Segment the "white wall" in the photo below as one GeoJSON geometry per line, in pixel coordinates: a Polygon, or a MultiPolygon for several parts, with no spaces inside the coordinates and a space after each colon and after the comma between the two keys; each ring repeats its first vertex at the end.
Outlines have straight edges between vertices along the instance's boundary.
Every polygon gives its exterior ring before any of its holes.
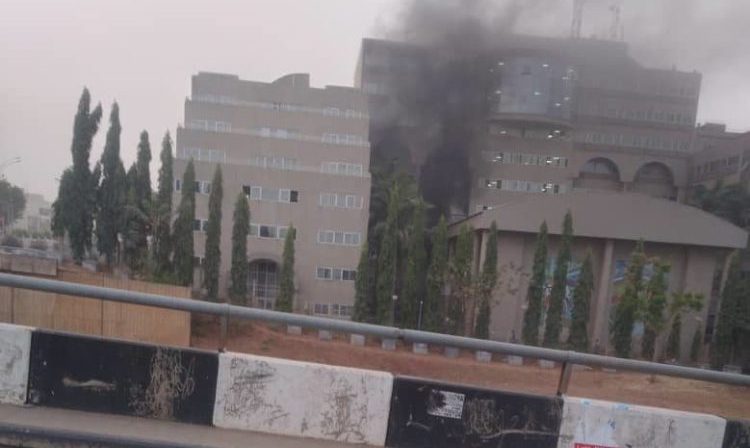
{"type": "Polygon", "coordinates": [[[568,397],[564,397],[563,415],[558,448],[574,448],[578,444],[591,444],[605,448],[613,447],[648,448],[721,448],[726,424],[725,420],[715,416],[640,406],[568,397]]]}
{"type": "Polygon", "coordinates": [[[22,405],[26,400],[31,340],[31,328],[0,323],[0,403],[22,405]]]}
{"type": "Polygon", "coordinates": [[[219,355],[219,367],[213,425],[224,428],[239,429],[287,435],[384,446],[385,441],[393,382],[393,377],[390,373],[331,366],[256,356],[228,353],[219,355]]]}

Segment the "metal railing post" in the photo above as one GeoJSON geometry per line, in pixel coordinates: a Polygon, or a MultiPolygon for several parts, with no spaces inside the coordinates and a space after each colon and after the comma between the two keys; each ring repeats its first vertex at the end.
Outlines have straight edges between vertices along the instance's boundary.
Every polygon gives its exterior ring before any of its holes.
{"type": "Polygon", "coordinates": [[[557,396],[561,396],[566,394],[569,386],[572,375],[574,365],[570,362],[564,361],[561,366],[561,370],[557,390],[557,396]]]}

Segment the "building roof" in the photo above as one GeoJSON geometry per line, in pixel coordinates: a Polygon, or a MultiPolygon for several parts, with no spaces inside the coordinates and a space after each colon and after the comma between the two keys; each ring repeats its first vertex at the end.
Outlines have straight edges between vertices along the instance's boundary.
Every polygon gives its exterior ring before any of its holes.
{"type": "Polygon", "coordinates": [[[561,195],[528,195],[504,203],[452,224],[453,228],[465,222],[477,229],[488,229],[494,219],[500,231],[536,233],[543,220],[547,222],[550,234],[560,234],[562,222],[566,211],[570,210],[573,217],[575,235],[594,238],[629,240],[643,239],[648,242],[728,248],[746,248],[748,235],[745,230],[706,212],[694,207],[637,193],[576,191],[561,195]]]}

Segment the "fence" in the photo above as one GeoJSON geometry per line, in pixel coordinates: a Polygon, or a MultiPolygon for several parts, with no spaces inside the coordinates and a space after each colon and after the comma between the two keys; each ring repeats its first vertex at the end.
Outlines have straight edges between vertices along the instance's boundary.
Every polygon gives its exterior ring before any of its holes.
{"type": "MultiPolygon", "coordinates": [[[[171,345],[190,346],[190,314],[185,312],[102,300],[98,298],[84,298],[77,294],[64,294],[53,291],[42,291],[0,286],[0,322],[4,322],[62,331],[171,345]]],[[[59,269],[56,274],[58,279],[75,284],[170,296],[177,300],[190,298],[189,288],[116,278],[99,274],[59,269]]]]}
{"type": "Polygon", "coordinates": [[[502,354],[549,360],[561,363],[562,368],[558,390],[559,394],[565,393],[573,371],[573,365],[582,365],[680,377],[698,380],[745,386],[750,386],[750,376],[635,360],[536,347],[470,338],[345,321],[222,304],[195,301],[181,300],[163,295],[150,294],[7,274],[0,274],[0,286],[26,289],[43,292],[94,298],[119,303],[150,306],[169,309],[218,315],[223,321],[222,329],[225,337],[228,318],[233,318],[265,321],[340,332],[359,334],[388,339],[400,339],[407,342],[422,343],[502,354]]]}

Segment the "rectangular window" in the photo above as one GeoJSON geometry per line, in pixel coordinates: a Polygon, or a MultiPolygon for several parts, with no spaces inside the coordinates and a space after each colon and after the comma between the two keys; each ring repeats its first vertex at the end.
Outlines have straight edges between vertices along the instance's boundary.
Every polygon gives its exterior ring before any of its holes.
{"type": "Polygon", "coordinates": [[[250,226],[249,235],[252,236],[257,237],[259,232],[259,226],[256,224],[250,224],[250,226]]]}
{"type": "Polygon", "coordinates": [[[297,203],[299,200],[299,195],[298,191],[294,190],[291,190],[290,193],[290,202],[295,203],[297,203]]]}
{"type": "Polygon", "coordinates": [[[176,179],[175,182],[175,191],[177,192],[181,191],[181,185],[182,181],[180,179],[176,179]]]}
{"type": "Polygon", "coordinates": [[[203,232],[207,232],[208,230],[208,220],[202,220],[201,225],[201,229],[203,232]]]}
{"type": "Polygon", "coordinates": [[[291,191],[287,189],[281,189],[280,191],[279,189],[278,200],[280,202],[290,202],[291,196],[291,191]]]}
{"type": "Polygon", "coordinates": [[[348,270],[346,269],[342,271],[342,279],[345,281],[355,281],[356,279],[356,270],[348,270]]]}
{"type": "Polygon", "coordinates": [[[253,186],[252,188],[251,186],[250,199],[253,200],[260,200],[262,196],[262,188],[257,186],[253,186]]]}
{"type": "Polygon", "coordinates": [[[327,304],[314,304],[314,314],[321,315],[328,315],[329,313],[329,305],[327,304]]]}
{"type": "Polygon", "coordinates": [[[277,238],[277,229],[275,226],[261,225],[259,228],[259,234],[261,238],[273,238],[273,239],[277,238]]]}
{"type": "Polygon", "coordinates": [[[193,230],[196,231],[200,231],[201,229],[201,220],[199,219],[195,219],[194,221],[193,230]]]}
{"type": "Polygon", "coordinates": [[[332,269],[327,267],[318,267],[317,270],[317,278],[323,280],[331,280],[332,278],[332,269]]]}

